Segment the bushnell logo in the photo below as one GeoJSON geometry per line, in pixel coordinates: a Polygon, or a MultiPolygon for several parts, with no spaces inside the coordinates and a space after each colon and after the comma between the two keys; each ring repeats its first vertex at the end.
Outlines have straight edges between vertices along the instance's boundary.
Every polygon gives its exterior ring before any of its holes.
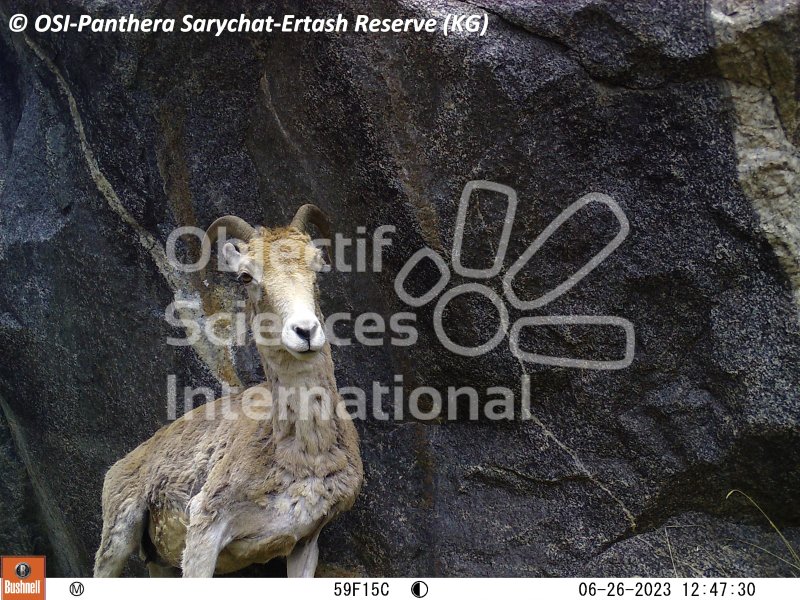
{"type": "Polygon", "coordinates": [[[15,567],[15,572],[20,579],[24,579],[28,577],[31,573],[31,568],[29,564],[25,562],[21,562],[15,567]]]}
{"type": "Polygon", "coordinates": [[[45,600],[45,577],[46,569],[44,556],[11,556],[2,558],[2,563],[0,567],[2,578],[2,588],[0,588],[0,600],[45,600]]]}

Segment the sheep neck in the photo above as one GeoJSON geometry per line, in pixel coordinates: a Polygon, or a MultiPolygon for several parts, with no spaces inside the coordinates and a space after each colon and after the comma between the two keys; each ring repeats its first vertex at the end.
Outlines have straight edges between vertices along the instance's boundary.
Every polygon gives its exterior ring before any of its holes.
{"type": "Polygon", "coordinates": [[[270,347],[258,347],[267,378],[271,385],[272,403],[272,431],[276,447],[295,454],[301,454],[310,457],[331,452],[337,441],[337,417],[335,409],[339,401],[329,346],[326,344],[316,357],[307,361],[298,360],[284,350],[270,347]]]}

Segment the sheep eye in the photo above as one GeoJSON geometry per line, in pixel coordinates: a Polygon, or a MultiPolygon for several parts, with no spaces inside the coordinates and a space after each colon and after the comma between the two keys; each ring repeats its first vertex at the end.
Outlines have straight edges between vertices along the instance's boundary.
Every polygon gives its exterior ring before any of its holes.
{"type": "Polygon", "coordinates": [[[243,272],[238,276],[238,280],[244,284],[248,284],[252,282],[253,278],[249,273],[243,272]]]}

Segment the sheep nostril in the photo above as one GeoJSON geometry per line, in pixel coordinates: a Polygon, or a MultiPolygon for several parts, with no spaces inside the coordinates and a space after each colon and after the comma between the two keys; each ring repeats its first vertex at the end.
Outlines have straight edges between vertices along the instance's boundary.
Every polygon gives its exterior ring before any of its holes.
{"type": "Polygon", "coordinates": [[[294,331],[301,339],[310,344],[311,330],[312,329],[298,326],[293,327],[294,331]]]}

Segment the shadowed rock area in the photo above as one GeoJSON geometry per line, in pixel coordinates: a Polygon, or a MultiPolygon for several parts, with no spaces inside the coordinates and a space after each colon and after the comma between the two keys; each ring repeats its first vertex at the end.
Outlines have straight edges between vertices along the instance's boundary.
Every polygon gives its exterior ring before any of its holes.
{"type": "MultiPolygon", "coordinates": [[[[797,6],[772,1],[752,19],[737,19],[736,2],[673,1],[433,1],[224,3],[159,1],[71,2],[64,10],[75,16],[227,17],[275,15],[416,17],[490,13],[486,36],[429,34],[85,33],[10,33],[8,17],[49,13],[52,2],[0,0],[0,554],[47,553],[50,576],[88,576],[99,540],[101,486],[106,469],[167,422],[168,375],[174,375],[179,389],[254,383],[264,376],[250,349],[167,345],[183,331],[166,322],[163,311],[176,298],[196,299],[198,320],[232,308],[239,293],[227,276],[180,274],[165,259],[166,236],[179,225],[206,226],[221,214],[236,214],[254,224],[284,225],[302,202],[318,203],[345,237],[368,239],[381,224],[397,227],[379,273],[330,272],[321,277],[323,313],[416,312],[417,344],[406,346],[353,344],[332,349],[339,386],[437,388],[472,386],[481,392],[502,385],[514,392],[516,419],[472,421],[463,403],[455,419],[358,420],[366,482],[355,508],[323,531],[319,575],[422,576],[792,576],[800,570],[770,524],[732,488],[751,495],[797,549],[800,543],[800,330],[792,280],[797,281],[797,185],[798,17],[797,6]],[[450,264],[459,197],[470,180],[488,180],[512,187],[518,195],[517,213],[501,273],[482,282],[503,298],[502,275],[560,212],[589,191],[607,194],[617,202],[631,225],[622,245],[575,287],[542,307],[523,312],[508,304],[510,322],[532,315],[615,315],[634,323],[636,343],[633,363],[621,370],[586,370],[527,363],[510,350],[507,336],[483,357],[464,357],[445,350],[434,331],[434,301],[415,310],[395,294],[394,279],[411,255],[428,245],[450,264]],[[530,377],[530,419],[520,419],[523,375],[530,377]],[[759,160],[759,126],[774,154],[759,160]]],[[[606,207],[591,204],[563,225],[515,278],[513,292],[525,301],[541,296],[568,278],[613,238],[620,226],[606,207]]],[[[614,361],[625,346],[614,330],[554,327],[524,332],[522,348],[544,354],[614,361]]],[[[478,269],[492,265],[504,214],[504,198],[485,190],[472,196],[461,262],[478,269]]],[[[442,318],[448,338],[471,347],[490,339],[500,325],[498,310],[482,295],[453,298],[442,318]]],[[[410,274],[405,288],[417,297],[435,285],[440,273],[427,261],[410,274]]],[[[249,568],[249,575],[281,572],[281,565],[249,568]]],[[[197,245],[178,244],[182,258],[196,257],[197,245]]],[[[132,559],[128,574],[144,575],[143,563],[132,559]]],[[[472,281],[454,274],[447,289],[472,281]]]]}

